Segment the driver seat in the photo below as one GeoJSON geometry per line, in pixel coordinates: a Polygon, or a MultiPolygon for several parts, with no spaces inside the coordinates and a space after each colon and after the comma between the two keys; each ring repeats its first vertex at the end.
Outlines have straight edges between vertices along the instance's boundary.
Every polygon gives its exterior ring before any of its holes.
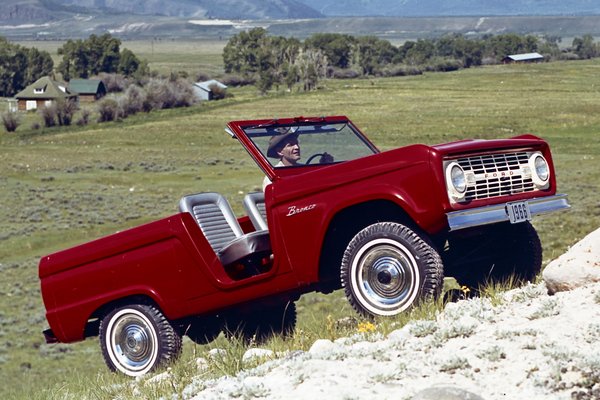
{"type": "Polygon", "coordinates": [[[266,207],[265,200],[265,196],[263,192],[253,192],[246,194],[243,200],[243,204],[244,208],[254,227],[257,231],[268,230],[266,207]]]}
{"type": "Polygon", "coordinates": [[[179,206],[180,212],[189,212],[194,218],[208,241],[223,265],[227,266],[235,263],[252,264],[271,254],[270,236],[267,230],[257,231],[245,234],[242,230],[228,202],[221,194],[209,192],[185,196],[180,201],[179,206]]]}

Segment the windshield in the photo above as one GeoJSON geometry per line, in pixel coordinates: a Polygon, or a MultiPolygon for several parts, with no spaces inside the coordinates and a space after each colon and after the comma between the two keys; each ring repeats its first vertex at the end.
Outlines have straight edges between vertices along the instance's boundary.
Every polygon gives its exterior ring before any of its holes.
{"type": "Polygon", "coordinates": [[[281,167],[293,165],[301,165],[334,163],[351,160],[377,153],[377,149],[370,145],[352,125],[347,123],[320,123],[308,124],[304,122],[300,124],[255,126],[243,128],[246,134],[269,162],[274,167],[281,167]],[[295,161],[290,164],[285,161],[289,159],[295,161]]]}

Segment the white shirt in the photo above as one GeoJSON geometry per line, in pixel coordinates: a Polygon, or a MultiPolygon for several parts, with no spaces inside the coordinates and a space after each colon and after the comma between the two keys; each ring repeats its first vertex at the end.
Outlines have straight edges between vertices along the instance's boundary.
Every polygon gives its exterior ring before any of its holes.
{"type": "MultiPolygon", "coordinates": [[[[266,176],[265,176],[263,180],[262,189],[264,193],[264,189],[265,191],[266,186],[272,183],[270,179],[266,176]]],[[[280,161],[274,166],[275,168],[285,166],[282,161],[280,161]]]]}

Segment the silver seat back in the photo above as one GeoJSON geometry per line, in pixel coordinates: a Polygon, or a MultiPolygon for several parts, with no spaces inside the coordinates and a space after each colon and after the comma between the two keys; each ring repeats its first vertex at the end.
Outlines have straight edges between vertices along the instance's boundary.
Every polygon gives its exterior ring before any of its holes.
{"type": "Polygon", "coordinates": [[[183,197],[178,205],[181,212],[188,212],[194,217],[214,251],[217,253],[229,243],[244,234],[227,200],[221,195],[217,193],[201,193],[183,197]]]}
{"type": "Polygon", "coordinates": [[[243,204],[244,208],[254,227],[257,231],[268,230],[268,229],[265,200],[264,193],[262,192],[253,192],[246,195],[243,200],[243,204]]]}

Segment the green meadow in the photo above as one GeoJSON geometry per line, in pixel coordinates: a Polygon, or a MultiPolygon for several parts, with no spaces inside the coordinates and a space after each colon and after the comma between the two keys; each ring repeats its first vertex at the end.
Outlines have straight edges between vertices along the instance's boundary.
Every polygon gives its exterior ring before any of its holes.
{"type": "MultiPolygon", "coordinates": [[[[174,213],[182,195],[202,191],[222,192],[241,216],[243,194],[259,189],[263,175],[242,147],[223,130],[229,120],[294,116],[347,115],[383,150],[414,143],[434,144],[454,140],[504,138],[528,132],[544,138],[551,144],[560,192],[569,193],[572,211],[534,220],[544,247],[545,264],[600,225],[600,60],[517,65],[490,66],[449,73],[430,73],[411,77],[321,81],[318,90],[309,93],[276,91],[260,97],[254,87],[230,88],[231,97],[221,101],[198,104],[190,108],[139,114],[118,122],[50,129],[30,129],[36,114],[23,116],[24,122],[15,133],[0,133],[0,309],[0,399],[72,399],[137,398],[135,393],[122,388],[128,380],[107,371],[96,338],[69,345],[45,345],[41,332],[47,327],[37,277],[37,263],[42,255],[174,213]]],[[[270,346],[279,349],[307,349],[316,338],[341,336],[357,328],[335,322],[357,318],[340,291],[326,296],[310,293],[299,300],[298,333],[286,343],[276,339],[270,346]]],[[[219,71],[218,42],[200,58],[192,44],[179,54],[160,55],[157,43],[136,43],[157,69],[219,71]]],[[[142,392],[142,398],[154,398],[180,392],[195,372],[192,361],[214,346],[226,346],[232,351],[242,351],[242,344],[228,343],[221,336],[215,345],[199,346],[186,340],[181,361],[173,367],[179,377],[165,390],[142,392]]],[[[236,372],[240,365],[215,365],[204,377],[236,372]]]]}

